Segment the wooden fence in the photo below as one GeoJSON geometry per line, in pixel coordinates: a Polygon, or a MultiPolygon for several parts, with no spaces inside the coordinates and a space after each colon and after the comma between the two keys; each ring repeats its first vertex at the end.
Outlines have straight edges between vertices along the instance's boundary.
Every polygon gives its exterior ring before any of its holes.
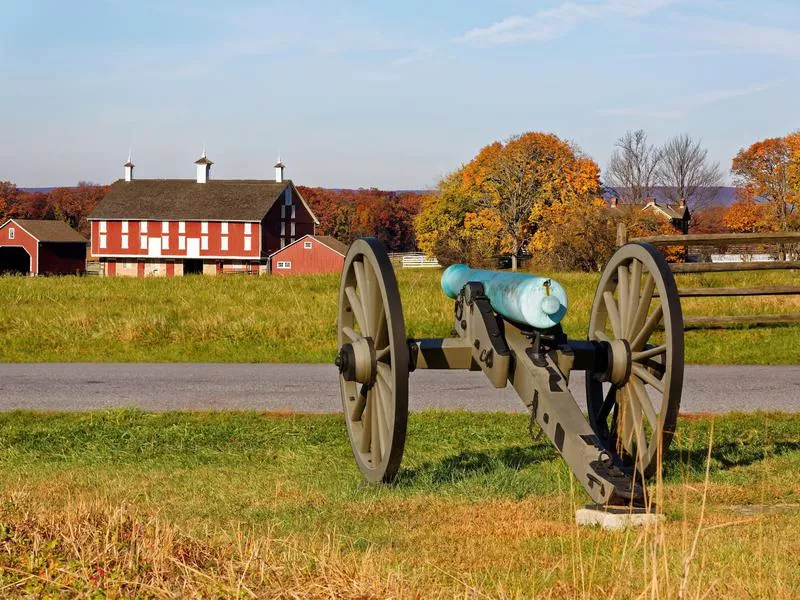
{"type": "MultiPolygon", "coordinates": [[[[775,254],[786,256],[786,245],[800,245],[800,232],[784,233],[714,234],[665,235],[633,238],[629,241],[646,242],[658,247],[681,246],[713,247],[718,248],[756,246],[778,246],[778,250],[775,254]]],[[[701,262],[669,263],[673,273],[691,273],[757,271],[800,269],[800,260],[778,260],[769,261],[701,262]]],[[[684,318],[685,329],[710,328],[719,328],[731,325],[765,325],[795,323],[800,323],[800,314],[774,315],[689,317],[684,318]]],[[[679,296],[692,298],[713,297],[800,295],[800,286],[765,286],[761,287],[701,288],[679,288],[679,296]]]]}

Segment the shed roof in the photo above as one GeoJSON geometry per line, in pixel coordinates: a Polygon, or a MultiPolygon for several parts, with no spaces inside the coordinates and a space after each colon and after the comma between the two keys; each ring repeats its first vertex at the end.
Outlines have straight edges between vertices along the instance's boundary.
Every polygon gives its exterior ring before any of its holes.
{"type": "Polygon", "coordinates": [[[22,228],[34,237],[40,242],[63,242],[88,243],[86,238],[63,221],[55,220],[10,219],[6,223],[13,221],[22,228]]]}
{"type": "Polygon", "coordinates": [[[344,256],[348,253],[348,246],[335,238],[331,236],[327,236],[315,235],[314,238],[344,256]]]}
{"type": "Polygon", "coordinates": [[[231,220],[254,221],[261,220],[280,197],[286,187],[293,184],[288,180],[279,183],[269,180],[212,180],[206,183],[198,183],[193,179],[182,180],[168,179],[150,180],[140,179],[127,182],[120,180],[112,184],[107,194],[90,215],[91,219],[214,220],[231,220]]]}

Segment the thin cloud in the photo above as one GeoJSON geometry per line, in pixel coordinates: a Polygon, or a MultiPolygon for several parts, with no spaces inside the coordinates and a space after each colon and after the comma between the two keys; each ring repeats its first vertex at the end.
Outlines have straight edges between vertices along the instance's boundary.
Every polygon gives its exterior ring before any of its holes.
{"type": "Polygon", "coordinates": [[[691,22],[691,36],[696,39],[702,40],[746,54],[757,54],[777,56],[792,58],[800,58],[800,31],[783,28],[747,24],[745,23],[704,19],[696,19],[691,22]]]}
{"type": "Polygon", "coordinates": [[[608,0],[604,2],[580,3],[566,2],[554,8],[540,11],[531,17],[514,16],[504,19],[484,28],[475,28],[463,34],[457,41],[479,46],[486,46],[515,43],[545,41],[562,36],[583,22],[607,17],[624,18],[633,18],[640,17],[681,0],[608,0]]]}
{"type": "Polygon", "coordinates": [[[647,105],[636,107],[628,107],[597,110],[597,114],[608,116],[617,116],[647,118],[665,120],[682,118],[694,109],[704,106],[732,99],[751,95],[766,91],[775,87],[778,83],[761,83],[741,88],[712,90],[696,94],[685,99],[681,99],[665,105],[647,105]]]}

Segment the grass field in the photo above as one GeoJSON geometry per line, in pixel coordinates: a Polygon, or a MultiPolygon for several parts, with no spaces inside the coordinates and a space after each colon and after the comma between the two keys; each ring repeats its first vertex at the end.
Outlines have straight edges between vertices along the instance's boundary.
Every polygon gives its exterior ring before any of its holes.
{"type": "Polygon", "coordinates": [[[588,501],[548,442],[530,442],[524,415],[420,412],[411,416],[406,454],[398,482],[393,487],[363,485],[353,460],[340,417],[222,413],[150,414],[126,411],[90,414],[0,413],[0,596],[30,596],[249,597],[680,598],[797,598],[800,594],[800,415],[760,414],[683,419],[665,464],[666,476],[658,495],[668,521],[657,528],[612,532],[574,526],[574,509],[588,501]]]}
{"type": "MultiPolygon", "coordinates": [[[[311,276],[286,278],[229,276],[167,279],[36,278],[0,277],[0,362],[100,361],[179,362],[326,362],[334,359],[338,276],[311,276]]],[[[694,363],[745,364],[798,364],[800,360],[800,325],[686,332],[687,361],[694,363]]],[[[426,270],[398,270],[409,336],[425,337],[448,336],[452,326],[452,303],[439,291],[439,271],[426,270]]],[[[684,311],[686,315],[800,313],[800,297],[794,296],[758,298],[685,299],[684,311]]],[[[552,275],[567,287],[571,305],[563,326],[572,337],[585,337],[588,318],[598,275],[568,273],[552,275]]],[[[790,272],[680,276],[680,286],[796,285],[797,273],[790,272]]]]}

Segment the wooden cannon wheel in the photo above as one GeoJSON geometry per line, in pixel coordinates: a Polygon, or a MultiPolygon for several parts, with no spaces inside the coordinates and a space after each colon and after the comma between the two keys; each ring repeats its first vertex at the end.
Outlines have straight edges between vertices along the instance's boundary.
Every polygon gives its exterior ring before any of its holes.
{"type": "Polygon", "coordinates": [[[634,465],[644,477],[650,477],[656,472],[674,434],[682,390],[684,363],[683,319],[677,287],[669,265],[656,248],[648,244],[633,243],[621,247],[612,257],[602,273],[592,307],[589,328],[589,340],[609,342],[614,358],[606,373],[586,372],[587,407],[591,426],[606,448],[634,465]]]}
{"type": "Polygon", "coordinates": [[[399,468],[404,450],[407,426],[409,358],[402,307],[394,271],[384,247],[376,238],[362,238],[352,244],[345,259],[339,294],[338,335],[339,352],[336,362],[340,372],[339,381],[348,434],[356,461],[365,479],[370,482],[392,482],[399,468]]]}

